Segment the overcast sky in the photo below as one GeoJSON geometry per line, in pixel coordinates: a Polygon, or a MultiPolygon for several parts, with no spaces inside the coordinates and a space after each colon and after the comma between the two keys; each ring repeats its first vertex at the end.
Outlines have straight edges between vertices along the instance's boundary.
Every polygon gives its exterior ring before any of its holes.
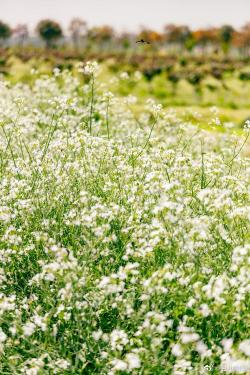
{"type": "Polygon", "coordinates": [[[37,22],[44,18],[51,18],[60,22],[66,30],[70,20],[74,17],[79,17],[87,21],[89,26],[109,24],[120,30],[125,30],[136,31],[141,26],[151,27],[161,31],[162,26],[168,23],[187,24],[192,27],[218,26],[222,24],[229,23],[238,27],[250,20],[250,0],[88,0],[0,0],[0,18],[14,26],[19,23],[26,23],[33,29],[37,22]]]}

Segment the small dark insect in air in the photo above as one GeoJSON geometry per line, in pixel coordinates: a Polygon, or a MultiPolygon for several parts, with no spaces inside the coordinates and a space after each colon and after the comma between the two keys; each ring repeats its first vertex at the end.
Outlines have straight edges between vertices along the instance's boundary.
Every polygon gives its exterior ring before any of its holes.
{"type": "Polygon", "coordinates": [[[136,42],[136,43],[149,44],[151,43],[148,41],[146,41],[142,39],[137,41],[136,42]]]}

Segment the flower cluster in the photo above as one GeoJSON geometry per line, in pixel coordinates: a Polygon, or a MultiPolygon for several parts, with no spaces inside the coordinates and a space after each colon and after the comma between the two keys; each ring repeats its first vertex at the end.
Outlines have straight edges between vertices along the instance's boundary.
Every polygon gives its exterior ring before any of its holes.
{"type": "MultiPolygon", "coordinates": [[[[0,374],[29,374],[200,374],[208,368],[229,373],[247,373],[250,369],[249,313],[250,257],[249,232],[249,158],[240,155],[242,139],[227,132],[219,133],[206,131],[180,119],[174,110],[166,110],[151,100],[137,113],[133,112],[134,96],[127,99],[115,97],[96,80],[82,85],[80,74],[78,78],[69,72],[56,70],[53,76],[37,77],[32,85],[1,83],[0,104],[2,109],[0,113],[0,189],[0,323],[0,374]]],[[[94,63],[88,63],[78,68],[86,74],[95,74],[98,66],[94,63]]],[[[128,81],[129,75],[123,73],[121,81],[128,81]]]]}

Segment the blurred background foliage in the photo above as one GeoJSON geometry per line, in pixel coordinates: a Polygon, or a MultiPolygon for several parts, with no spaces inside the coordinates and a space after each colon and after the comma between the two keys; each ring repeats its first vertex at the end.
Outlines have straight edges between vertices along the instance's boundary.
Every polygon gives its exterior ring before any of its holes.
{"type": "Polygon", "coordinates": [[[223,108],[224,121],[234,121],[238,124],[244,123],[245,119],[250,117],[250,22],[236,30],[230,25],[225,25],[219,28],[212,27],[192,30],[188,26],[169,24],[160,32],[151,29],[143,28],[137,33],[119,33],[108,25],[98,26],[89,28],[86,22],[80,18],[75,18],[70,23],[67,30],[63,30],[59,23],[49,19],[41,20],[33,31],[28,29],[27,25],[20,24],[13,28],[0,20],[0,73],[13,83],[22,82],[31,83],[35,77],[30,72],[35,69],[37,76],[50,73],[56,68],[60,70],[69,69],[75,74],[77,63],[92,60],[99,61],[103,69],[100,78],[104,83],[109,82],[109,90],[122,96],[133,95],[138,97],[138,105],[148,97],[154,97],[165,106],[198,110],[205,120],[208,108],[214,105],[223,108]],[[126,79],[112,80],[123,72],[127,72],[126,79]],[[137,43],[138,40],[146,40],[149,44],[137,43]]]}

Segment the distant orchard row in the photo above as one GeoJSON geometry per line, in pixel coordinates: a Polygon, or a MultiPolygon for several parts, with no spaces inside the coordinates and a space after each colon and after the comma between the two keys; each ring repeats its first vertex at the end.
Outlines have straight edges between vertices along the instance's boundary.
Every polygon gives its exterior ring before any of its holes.
{"type": "Polygon", "coordinates": [[[0,20],[0,41],[2,45],[9,45],[14,44],[21,45],[36,43],[42,40],[48,48],[60,44],[73,44],[76,49],[85,47],[91,44],[118,46],[127,49],[134,45],[138,39],[147,41],[147,45],[139,46],[137,48],[162,48],[168,46],[175,48],[182,48],[191,51],[198,47],[203,49],[212,48],[227,53],[232,49],[236,49],[245,54],[249,54],[250,46],[250,22],[237,30],[230,25],[224,25],[218,28],[212,27],[192,30],[187,25],[167,24],[161,32],[146,28],[142,28],[139,33],[125,32],[119,33],[108,25],[98,26],[89,28],[84,20],[75,17],[70,23],[68,30],[64,30],[58,22],[49,19],[41,20],[36,27],[34,31],[37,38],[34,38],[34,32],[31,33],[26,24],[20,24],[13,28],[0,20]]]}

